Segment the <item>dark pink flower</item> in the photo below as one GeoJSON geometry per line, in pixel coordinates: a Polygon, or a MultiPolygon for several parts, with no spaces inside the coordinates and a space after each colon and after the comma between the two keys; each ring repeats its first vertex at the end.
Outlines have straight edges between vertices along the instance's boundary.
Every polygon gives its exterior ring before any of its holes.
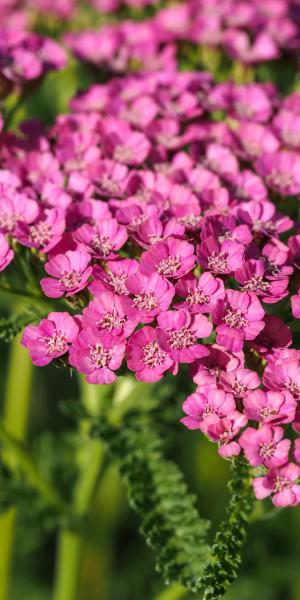
{"type": "Polygon", "coordinates": [[[131,259],[117,259],[115,260],[106,262],[105,269],[98,265],[95,265],[93,271],[94,281],[89,286],[90,291],[96,296],[100,293],[106,290],[109,290],[119,295],[129,295],[129,291],[127,287],[127,282],[128,278],[137,272],[139,265],[138,261],[131,259]]]}
{"type": "Polygon", "coordinates": [[[175,287],[177,295],[185,297],[185,302],[176,305],[176,308],[187,308],[191,314],[206,313],[210,313],[218,300],[224,299],[225,295],[225,290],[223,282],[220,278],[215,277],[209,272],[203,272],[198,279],[192,274],[181,277],[175,287]]]}
{"type": "Polygon", "coordinates": [[[260,379],[257,373],[249,369],[243,368],[238,368],[233,371],[221,371],[220,378],[220,383],[225,390],[232,393],[236,397],[241,398],[247,395],[250,391],[255,389],[259,387],[261,383],[260,379]]]}
{"type": "Polygon", "coordinates": [[[247,418],[241,413],[235,410],[224,417],[220,417],[216,415],[210,415],[201,423],[201,429],[207,436],[211,440],[220,444],[218,452],[223,458],[230,458],[239,454],[240,452],[240,446],[234,439],[237,435],[242,427],[244,427],[247,423],[247,418]]]}
{"type": "Polygon", "coordinates": [[[230,274],[242,265],[244,253],[244,246],[241,244],[231,240],[225,240],[220,243],[216,240],[215,236],[211,235],[203,239],[203,241],[197,247],[197,257],[199,262],[202,267],[211,271],[217,274],[230,274]]]}
{"type": "Polygon", "coordinates": [[[7,241],[4,235],[0,233],[0,271],[3,271],[10,263],[13,260],[14,254],[13,250],[11,250],[7,241]]]}
{"type": "Polygon", "coordinates": [[[63,210],[53,208],[55,209],[46,209],[39,219],[29,226],[24,223],[18,223],[15,234],[17,239],[22,245],[38,249],[43,252],[49,252],[60,240],[65,230],[65,214],[63,210]]]}
{"type": "Polygon", "coordinates": [[[263,377],[263,382],[266,387],[272,390],[276,390],[280,391],[287,390],[292,394],[295,399],[300,400],[300,359],[296,357],[280,357],[280,355],[273,361],[269,361],[265,369],[263,377]]]}
{"type": "Polygon", "coordinates": [[[74,239],[79,243],[84,244],[89,251],[95,256],[102,259],[111,259],[116,257],[116,250],[119,250],[125,243],[128,237],[127,232],[125,227],[119,225],[116,219],[106,219],[101,221],[94,227],[87,224],[82,225],[73,235],[74,239]]]}
{"type": "Polygon", "coordinates": [[[245,455],[251,466],[256,467],[260,465],[263,465],[269,468],[278,467],[288,462],[289,451],[291,446],[291,441],[287,439],[283,439],[284,431],[282,427],[271,427],[267,425],[263,425],[260,429],[256,429],[249,427],[243,432],[239,438],[239,443],[243,450],[245,455]]]}
{"type": "Polygon", "coordinates": [[[291,297],[291,304],[292,312],[293,316],[297,319],[300,319],[300,290],[298,290],[298,294],[291,297]]]}
{"type": "Polygon", "coordinates": [[[142,254],[140,262],[140,272],[148,276],[156,272],[163,277],[176,279],[181,277],[193,269],[195,261],[194,249],[193,245],[187,242],[173,237],[170,237],[165,240],[157,243],[146,252],[142,254]]]}
{"type": "Polygon", "coordinates": [[[96,384],[108,384],[113,382],[116,378],[114,371],[120,367],[122,362],[125,350],[125,344],[118,338],[109,333],[103,333],[91,328],[87,328],[80,333],[71,347],[69,357],[70,364],[81,372],[85,374],[88,382],[96,384]]]}
{"type": "Polygon", "coordinates": [[[157,335],[157,331],[151,327],[146,326],[133,334],[128,342],[126,352],[127,365],[130,370],[134,371],[137,379],[141,381],[154,382],[161,379],[164,372],[172,367],[173,361],[165,350],[161,346],[157,335]]]}
{"type": "Polygon", "coordinates": [[[64,254],[59,254],[50,259],[45,265],[45,270],[52,277],[43,278],[40,283],[45,295],[52,298],[57,298],[65,295],[68,297],[80,291],[86,286],[94,268],[88,266],[90,262],[90,256],[87,252],[81,251],[68,251],[64,254]]]}
{"type": "Polygon", "coordinates": [[[247,396],[243,398],[244,412],[249,419],[271,425],[290,423],[294,420],[296,408],[296,402],[293,397],[289,392],[265,391],[258,389],[250,392],[247,396]]]}
{"type": "Polygon", "coordinates": [[[222,390],[216,389],[209,389],[204,386],[188,397],[183,403],[182,407],[187,416],[182,418],[181,421],[188,429],[200,429],[203,421],[210,415],[216,415],[220,417],[225,417],[236,410],[236,405],[232,394],[226,393],[222,390]]]}
{"type": "Polygon", "coordinates": [[[204,315],[191,315],[187,310],[183,310],[161,312],[157,318],[158,325],[157,334],[158,339],[161,346],[175,362],[190,363],[193,361],[209,354],[209,350],[203,345],[198,343],[198,340],[209,336],[212,331],[212,325],[204,315]]]}
{"type": "Polygon", "coordinates": [[[280,507],[297,505],[300,501],[300,485],[296,483],[298,481],[300,474],[300,467],[292,463],[289,463],[281,467],[271,469],[264,477],[258,477],[253,480],[254,491],[256,498],[263,499],[269,496],[272,496],[272,501],[275,506],[280,507]]]}
{"type": "Polygon", "coordinates": [[[219,300],[212,313],[213,322],[216,323],[217,343],[234,352],[239,352],[243,347],[244,340],[254,340],[264,326],[263,318],[264,316],[264,311],[255,294],[244,292],[240,292],[233,290],[227,290],[225,301],[219,300]]]}
{"type": "Polygon", "coordinates": [[[131,300],[126,295],[120,296],[108,291],[104,291],[96,295],[96,300],[90,302],[88,306],[83,310],[82,323],[82,328],[90,327],[99,331],[108,332],[115,336],[129,337],[137,325],[137,321],[128,317],[127,313],[128,309],[131,304],[131,300]]]}
{"type": "Polygon", "coordinates": [[[17,192],[13,192],[8,195],[1,196],[0,201],[0,232],[14,234],[16,227],[19,222],[23,223],[30,224],[36,219],[39,211],[36,201],[23,194],[17,192]]]}
{"type": "Polygon", "coordinates": [[[287,277],[276,278],[269,275],[270,269],[268,269],[265,261],[252,259],[245,262],[240,268],[235,271],[235,278],[241,285],[241,291],[246,292],[252,292],[261,297],[264,302],[274,304],[289,294],[287,289],[289,281],[287,277]]]}
{"type": "Polygon", "coordinates": [[[153,273],[149,276],[145,275],[139,271],[134,275],[130,276],[127,280],[127,287],[133,296],[133,299],[127,313],[131,318],[136,319],[142,323],[150,323],[159,313],[168,309],[170,305],[175,292],[174,286],[157,273],[153,273]]]}
{"type": "Polygon", "coordinates": [[[257,172],[264,178],[268,186],[283,195],[296,195],[300,193],[300,158],[297,153],[286,151],[282,151],[274,154],[266,154],[262,156],[257,160],[256,165],[257,172]]]}
{"type": "Polygon", "coordinates": [[[74,319],[67,312],[52,312],[36,326],[37,325],[30,325],[26,327],[22,335],[21,344],[28,349],[33,363],[38,366],[43,366],[49,364],[52,360],[65,354],[69,349],[71,344],[76,338],[79,331],[79,328],[74,319]]]}

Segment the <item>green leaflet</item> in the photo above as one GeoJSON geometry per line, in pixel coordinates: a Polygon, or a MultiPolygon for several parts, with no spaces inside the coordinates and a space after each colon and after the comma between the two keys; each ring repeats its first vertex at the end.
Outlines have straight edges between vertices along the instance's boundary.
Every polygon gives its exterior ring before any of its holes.
{"type": "Polygon", "coordinates": [[[198,589],[198,581],[203,573],[209,554],[209,548],[205,539],[210,522],[200,518],[195,507],[195,497],[189,493],[180,470],[174,463],[164,458],[162,450],[162,442],[147,415],[127,414],[120,429],[102,420],[95,431],[106,441],[113,456],[117,462],[126,485],[130,504],[138,513],[142,521],[141,530],[148,544],[154,551],[157,569],[161,572],[167,585],[177,581],[194,592],[198,589]]]}
{"type": "Polygon", "coordinates": [[[221,524],[216,534],[214,542],[211,551],[211,557],[201,582],[202,586],[205,590],[204,600],[216,600],[223,597],[226,590],[232,581],[236,578],[241,561],[240,550],[245,539],[246,533],[246,526],[253,508],[254,498],[249,476],[249,466],[238,459],[235,465],[233,463],[233,479],[229,482],[230,498],[229,503],[226,510],[227,516],[221,524]]]}
{"type": "Polygon", "coordinates": [[[166,459],[163,454],[163,443],[156,430],[150,414],[127,413],[120,429],[102,418],[93,429],[93,435],[100,435],[107,444],[112,455],[119,467],[127,488],[130,505],[139,515],[142,521],[141,530],[148,544],[154,551],[157,569],[161,572],[166,584],[180,583],[193,592],[204,591],[204,600],[216,600],[222,597],[229,585],[236,576],[241,561],[240,550],[245,537],[245,527],[252,508],[252,491],[249,478],[249,468],[238,460],[233,467],[233,478],[229,485],[231,495],[227,510],[227,516],[220,526],[211,549],[207,543],[209,521],[201,519],[195,506],[195,497],[189,493],[181,471],[172,461],[166,459]]]}
{"type": "Polygon", "coordinates": [[[44,313],[37,311],[39,310],[33,311],[29,310],[23,313],[19,313],[6,318],[0,318],[0,340],[3,340],[5,342],[10,342],[15,337],[22,331],[23,331],[24,327],[42,317],[44,313]]]}

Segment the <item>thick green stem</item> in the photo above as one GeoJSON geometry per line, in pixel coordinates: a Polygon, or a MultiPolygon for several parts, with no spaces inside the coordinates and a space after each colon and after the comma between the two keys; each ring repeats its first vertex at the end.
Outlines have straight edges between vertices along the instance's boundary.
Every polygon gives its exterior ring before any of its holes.
{"type": "MultiPolygon", "coordinates": [[[[78,597],[82,567],[84,546],[85,542],[84,538],[77,532],[64,529],[59,533],[58,548],[58,553],[53,596],[53,600],[76,600],[78,597]]],[[[88,423],[84,420],[81,424],[81,432],[83,449],[79,455],[80,471],[77,483],[75,487],[73,498],[73,511],[79,515],[84,515],[88,509],[98,482],[99,475],[104,457],[104,448],[102,443],[98,440],[91,440],[88,436],[88,423]]],[[[81,378],[81,393],[82,401],[89,414],[94,415],[99,410],[100,394],[101,387],[87,384],[81,378]]]]}
{"type": "Polygon", "coordinates": [[[155,597],[155,600],[179,600],[186,597],[188,593],[188,590],[182,586],[178,584],[175,584],[165,590],[155,597]]]}
{"type": "MultiPolygon", "coordinates": [[[[7,431],[19,440],[24,439],[26,435],[30,403],[30,396],[32,376],[32,364],[27,352],[20,344],[19,339],[15,339],[11,345],[9,364],[5,397],[3,422],[7,431]]],[[[0,569],[0,600],[8,600],[9,596],[11,563],[15,533],[15,525],[17,512],[15,508],[11,508],[0,516],[0,532],[1,546],[0,569]]],[[[14,454],[8,455],[8,459],[12,464],[14,461],[14,454]]]]}

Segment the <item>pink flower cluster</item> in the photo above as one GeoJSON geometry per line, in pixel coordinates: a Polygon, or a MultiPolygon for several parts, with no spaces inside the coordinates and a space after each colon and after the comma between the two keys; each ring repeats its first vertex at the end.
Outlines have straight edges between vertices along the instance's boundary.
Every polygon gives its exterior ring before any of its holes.
{"type": "MultiPolygon", "coordinates": [[[[201,45],[210,48],[220,48],[233,60],[237,60],[245,64],[256,64],[276,59],[280,56],[283,50],[296,51],[299,47],[299,32],[300,16],[299,3],[295,0],[266,0],[262,3],[258,0],[248,2],[233,0],[189,0],[185,2],[173,3],[157,10],[153,17],[136,22],[127,20],[111,26],[105,26],[99,30],[88,30],[67,36],[67,42],[78,57],[97,66],[104,65],[118,72],[132,68],[150,71],[160,68],[173,68],[175,63],[176,45],[179,49],[183,42],[189,43],[195,47],[201,45]]],[[[119,0],[94,0],[93,4],[101,10],[116,10],[119,6],[119,0]]],[[[127,0],[126,4],[140,8],[146,2],[142,0],[127,0]]]]}
{"type": "Polygon", "coordinates": [[[36,119],[22,123],[20,135],[10,132],[1,134],[0,163],[0,268],[9,282],[12,258],[29,257],[34,269],[42,271],[40,293],[52,312],[37,325],[28,325],[21,340],[37,366],[58,360],[86,375],[88,383],[109,384],[127,367],[140,381],[157,382],[168,372],[176,375],[181,364],[186,364],[197,388],[185,402],[183,423],[189,428],[198,429],[219,446],[219,454],[227,459],[243,453],[250,465],[261,473],[253,480],[257,498],[271,496],[275,505],[294,505],[300,502],[300,440],[292,441],[300,432],[300,350],[292,348],[294,319],[299,317],[300,230],[293,207],[300,192],[300,95],[296,93],[281,100],[271,84],[236,85],[232,83],[214,84],[208,73],[178,72],[174,70],[125,76],[94,86],[72,99],[70,115],[60,115],[48,131],[36,119]],[[277,198],[288,214],[282,214],[276,206],[277,198]],[[216,111],[224,114],[222,122],[215,120],[216,111]]]}

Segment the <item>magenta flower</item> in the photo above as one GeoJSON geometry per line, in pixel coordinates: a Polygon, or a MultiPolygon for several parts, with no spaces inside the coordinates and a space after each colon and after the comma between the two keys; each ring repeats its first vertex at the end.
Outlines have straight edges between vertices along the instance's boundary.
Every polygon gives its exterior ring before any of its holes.
{"type": "Polygon", "coordinates": [[[106,134],[104,138],[104,144],[105,152],[116,161],[129,165],[140,165],[144,163],[150,151],[151,147],[150,143],[146,136],[143,133],[132,131],[129,128],[124,136],[120,135],[115,131],[106,134]]]}
{"type": "Polygon", "coordinates": [[[90,255],[84,251],[67,251],[66,254],[59,254],[50,259],[45,265],[45,270],[51,277],[43,278],[40,283],[45,295],[52,298],[57,298],[66,295],[67,297],[79,292],[86,286],[94,268],[88,266],[90,262],[90,255]]]}
{"type": "Polygon", "coordinates": [[[244,246],[241,244],[231,240],[225,240],[220,243],[216,240],[215,236],[207,236],[197,247],[197,257],[199,262],[202,267],[211,271],[217,274],[230,274],[241,266],[243,262],[244,250],[244,246]]]}
{"type": "Polygon", "coordinates": [[[176,279],[181,277],[187,273],[193,268],[195,261],[194,248],[192,244],[173,237],[170,237],[165,240],[157,243],[146,252],[142,254],[140,262],[140,272],[148,276],[156,272],[163,277],[176,279]]]}
{"type": "Polygon", "coordinates": [[[300,485],[296,483],[298,481],[300,474],[300,467],[292,463],[288,463],[288,464],[280,467],[271,469],[264,477],[258,477],[253,480],[253,485],[256,498],[261,500],[271,495],[273,504],[278,507],[294,506],[300,503],[300,485]]]}
{"type": "Polygon", "coordinates": [[[149,276],[145,275],[139,271],[134,275],[130,276],[127,280],[127,287],[134,297],[128,310],[128,314],[131,318],[136,319],[142,323],[150,323],[159,313],[168,309],[170,305],[175,292],[174,286],[157,273],[153,273],[149,276]]]}
{"type": "Polygon", "coordinates": [[[289,357],[283,358],[278,357],[275,361],[270,361],[266,366],[263,377],[263,382],[266,387],[272,390],[277,390],[279,391],[288,390],[296,400],[300,400],[300,361],[299,357],[289,357]]]}
{"type": "Polygon", "coordinates": [[[96,296],[106,290],[109,290],[119,295],[129,295],[129,290],[127,287],[127,282],[128,278],[137,272],[139,265],[138,261],[131,259],[117,259],[112,261],[107,261],[106,265],[104,269],[98,265],[95,265],[93,271],[94,281],[89,286],[90,291],[96,296]]]}
{"type": "Polygon", "coordinates": [[[293,295],[291,298],[291,304],[292,312],[293,316],[297,319],[300,319],[300,291],[299,289],[297,295],[293,295]]]}
{"type": "Polygon", "coordinates": [[[266,263],[266,261],[253,259],[245,262],[240,268],[235,271],[235,278],[241,285],[241,291],[246,292],[252,292],[261,297],[264,302],[271,304],[278,302],[283,298],[288,295],[288,290],[289,278],[281,276],[280,278],[270,275],[270,269],[266,263]]]}
{"type": "Polygon", "coordinates": [[[294,112],[283,109],[274,117],[272,124],[274,130],[283,143],[283,145],[292,150],[296,150],[300,148],[300,115],[296,115],[294,112]]]}
{"type": "Polygon", "coordinates": [[[294,445],[294,451],[293,449],[294,458],[299,464],[300,462],[300,438],[299,438],[295,440],[294,445]]]}
{"type": "Polygon", "coordinates": [[[65,229],[65,214],[63,210],[52,208],[54,209],[46,209],[39,219],[29,226],[24,223],[18,223],[15,234],[18,241],[23,245],[29,247],[36,248],[45,253],[48,252],[56,246],[61,239],[65,229]]]}
{"type": "Polygon", "coordinates": [[[17,192],[13,192],[8,195],[1,196],[0,201],[0,232],[14,234],[16,227],[19,222],[29,224],[33,223],[37,217],[39,210],[36,201],[28,197],[24,194],[21,194],[17,192]]]}
{"type": "Polygon", "coordinates": [[[83,310],[82,323],[83,329],[87,327],[103,332],[108,332],[115,336],[120,336],[126,338],[130,336],[137,324],[137,320],[128,317],[127,313],[132,301],[126,295],[119,296],[108,291],[104,291],[101,293],[97,294],[96,300],[90,302],[87,307],[83,310]]]}
{"type": "Polygon", "coordinates": [[[194,382],[198,384],[199,387],[206,385],[213,387],[218,383],[223,372],[233,372],[237,369],[242,368],[244,364],[244,352],[236,353],[232,353],[217,344],[214,344],[209,346],[210,354],[191,365],[190,372],[194,382]]]}
{"type": "Polygon", "coordinates": [[[236,176],[239,170],[238,160],[235,156],[229,149],[224,146],[212,143],[208,145],[206,151],[205,163],[210,169],[226,179],[230,180],[236,176]]]}
{"type": "Polygon", "coordinates": [[[87,250],[91,251],[93,255],[99,258],[111,260],[116,257],[116,250],[119,250],[125,243],[128,237],[127,232],[125,227],[119,225],[116,219],[106,219],[100,221],[95,227],[85,224],[75,231],[73,235],[74,239],[79,243],[85,245],[87,250]]]}
{"type": "Polygon", "coordinates": [[[288,462],[289,451],[291,446],[291,441],[287,439],[283,439],[284,431],[282,427],[271,427],[267,425],[263,425],[260,429],[256,429],[249,427],[244,431],[239,438],[239,443],[243,450],[245,455],[251,466],[256,467],[260,465],[263,465],[269,468],[278,467],[288,462]]]}
{"type": "Polygon", "coordinates": [[[180,420],[189,429],[200,429],[204,419],[211,415],[216,415],[220,417],[225,417],[236,410],[236,405],[232,394],[226,393],[222,390],[216,389],[209,389],[204,386],[187,398],[182,405],[183,411],[188,415],[180,420]]]}
{"type": "Polygon", "coordinates": [[[216,415],[211,415],[206,418],[201,425],[201,429],[207,436],[211,440],[220,444],[218,452],[223,458],[229,458],[236,456],[240,453],[240,446],[234,439],[239,432],[247,423],[247,418],[241,413],[235,410],[225,417],[220,417],[216,415]]]}
{"type": "Polygon", "coordinates": [[[187,310],[182,309],[177,311],[171,311],[161,312],[157,318],[158,325],[157,334],[158,339],[161,346],[175,362],[190,363],[193,361],[209,354],[209,350],[203,345],[198,343],[198,339],[208,337],[212,331],[212,325],[204,315],[196,315],[192,316],[187,310]]]}
{"type": "Polygon", "coordinates": [[[282,319],[273,315],[265,315],[264,320],[265,325],[264,328],[253,343],[253,347],[263,354],[276,350],[285,348],[291,345],[292,341],[292,336],[290,328],[284,323],[282,319]]]}
{"type": "Polygon", "coordinates": [[[243,368],[238,368],[233,371],[222,371],[220,375],[220,383],[226,391],[231,392],[235,397],[242,398],[248,394],[251,391],[259,387],[261,383],[260,379],[257,373],[249,369],[243,368]]]}
{"type": "Polygon", "coordinates": [[[85,374],[88,382],[95,384],[108,384],[113,382],[116,378],[115,372],[121,365],[125,350],[125,344],[118,337],[114,337],[111,333],[103,333],[91,328],[88,328],[80,332],[72,346],[69,355],[69,363],[80,372],[85,374]]]}
{"type": "Polygon", "coordinates": [[[256,165],[257,172],[264,178],[268,186],[283,195],[296,195],[300,193],[300,158],[297,153],[286,151],[282,151],[274,154],[266,154],[262,156],[257,160],[256,165]]]}
{"type": "Polygon", "coordinates": [[[146,326],[133,334],[127,343],[126,354],[127,365],[129,369],[135,372],[136,378],[140,381],[154,382],[161,379],[164,372],[172,367],[173,362],[167,352],[163,350],[158,339],[156,330],[148,326],[146,326]]]}
{"type": "Polygon", "coordinates": [[[26,327],[22,335],[21,344],[28,349],[33,363],[38,366],[43,366],[49,364],[52,360],[61,356],[68,352],[71,344],[76,338],[79,332],[79,328],[74,318],[65,312],[52,312],[36,326],[37,325],[30,325],[26,327]]]}
{"type": "Polygon", "coordinates": [[[10,263],[13,260],[14,254],[13,250],[11,250],[7,241],[4,235],[0,233],[0,271],[3,271],[10,263]]]}
{"type": "Polygon", "coordinates": [[[225,291],[223,281],[220,279],[212,276],[211,272],[203,272],[198,279],[192,274],[180,278],[175,288],[177,294],[184,297],[185,301],[176,305],[176,308],[188,309],[191,314],[206,313],[210,313],[218,300],[224,299],[225,295],[225,291]]]}
{"type": "Polygon", "coordinates": [[[296,406],[296,402],[293,397],[289,392],[265,391],[259,389],[252,391],[243,399],[244,411],[245,414],[249,419],[266,424],[274,425],[287,423],[291,423],[295,419],[296,406]]]}
{"type": "Polygon", "coordinates": [[[264,316],[264,311],[255,294],[244,292],[240,292],[233,290],[227,290],[225,301],[219,300],[212,313],[213,322],[216,323],[217,343],[234,352],[242,351],[244,340],[254,340],[264,326],[263,318],[264,316]]]}

